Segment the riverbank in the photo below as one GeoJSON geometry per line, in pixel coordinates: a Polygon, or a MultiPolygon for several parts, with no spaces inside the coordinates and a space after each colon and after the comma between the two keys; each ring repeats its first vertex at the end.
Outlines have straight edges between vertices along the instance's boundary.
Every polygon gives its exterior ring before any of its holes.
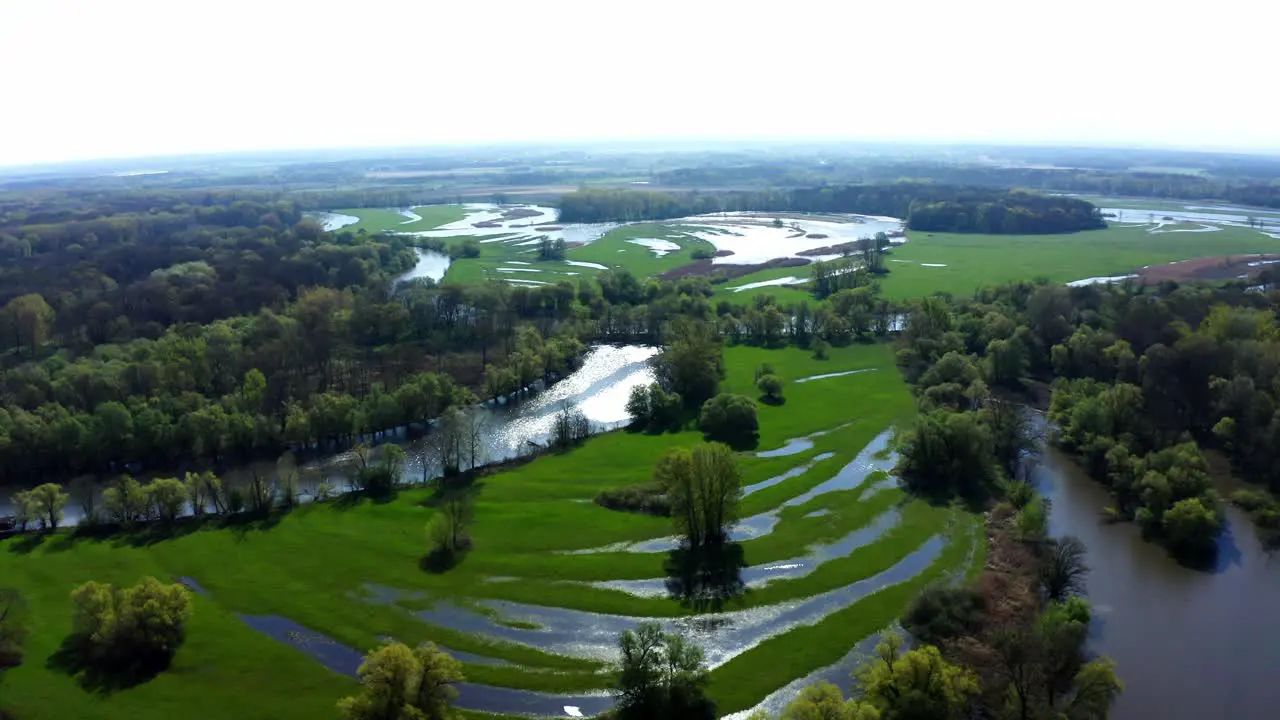
{"type": "Polygon", "coordinates": [[[609,688],[609,676],[601,672],[614,653],[618,618],[633,624],[657,614],[689,628],[695,640],[714,650],[711,691],[725,713],[748,708],[792,680],[838,661],[863,639],[891,622],[923,584],[954,572],[974,555],[973,517],[910,503],[859,466],[858,455],[890,426],[911,414],[912,400],[896,371],[888,344],[834,349],[826,362],[798,349],[727,348],[725,390],[754,393],[753,368],[768,360],[786,377],[830,376],[786,387],[786,405],[761,405],[759,449],[739,455],[744,485],[766,485],[749,496],[749,515],[779,509],[769,531],[742,543],[742,577],[833,547],[810,561],[811,570],[747,587],[741,603],[730,599],[715,623],[682,607],[679,597],[651,599],[595,584],[669,577],[668,552],[582,551],[669,536],[669,519],[607,511],[590,501],[601,490],[635,482],[669,446],[698,443],[701,434],[606,433],[567,453],[553,453],[478,478],[472,549],[458,565],[440,574],[419,569],[427,550],[425,527],[432,516],[429,489],[404,489],[394,500],[311,504],[269,519],[226,526],[195,526],[171,538],[129,533],[106,538],[58,536],[0,541],[0,577],[22,593],[33,613],[26,663],[8,674],[5,699],[18,713],[89,717],[105,712],[149,720],[177,704],[208,703],[210,717],[325,717],[338,696],[351,693],[354,682],[244,624],[240,616],[276,616],[361,653],[389,635],[410,643],[429,639],[460,654],[470,684],[576,696],[609,688]],[[195,597],[195,621],[171,671],[144,685],[102,698],[47,663],[66,635],[70,589],[87,580],[131,584],[143,575],[193,579],[208,594],[195,597]],[[287,697],[256,698],[257,710],[238,700],[214,701],[230,685],[272,695],[267,684],[235,682],[236,676],[271,677],[282,672],[291,676],[275,683],[290,693],[310,693],[294,712],[287,697]],[[585,645],[560,646],[552,637],[590,638],[585,645]]]}

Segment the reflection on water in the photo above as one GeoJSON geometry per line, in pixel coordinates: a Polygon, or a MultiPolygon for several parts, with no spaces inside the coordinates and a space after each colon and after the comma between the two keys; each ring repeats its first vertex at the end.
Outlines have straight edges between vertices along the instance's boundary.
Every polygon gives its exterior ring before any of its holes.
{"type": "MultiPolygon", "coordinates": [[[[577,695],[560,695],[469,683],[454,684],[459,693],[454,705],[461,709],[493,713],[562,716],[566,714],[566,707],[577,707],[583,714],[592,715],[607,711],[613,706],[613,697],[604,691],[577,695]]],[[[363,660],[362,653],[283,617],[274,615],[260,616],[240,615],[241,620],[254,629],[280,642],[294,647],[334,672],[351,677],[358,677],[358,669],[363,660]]],[[[481,657],[445,649],[461,661],[470,663],[481,657]]],[[[484,658],[486,664],[494,664],[493,659],[484,658]]]]}
{"type": "Polygon", "coordinates": [[[413,269],[396,278],[392,284],[393,291],[397,285],[420,278],[428,278],[438,283],[442,280],[451,264],[451,258],[446,254],[414,247],[418,260],[413,269]]]}
{"type": "MultiPolygon", "coordinates": [[[[893,430],[886,430],[877,436],[849,463],[842,468],[831,478],[803,493],[787,500],[774,509],[738,521],[729,529],[729,541],[739,542],[767,534],[772,531],[780,519],[780,514],[783,508],[802,505],[815,497],[827,493],[858,488],[874,472],[889,472],[897,462],[897,454],[888,450],[893,430]]],[[[575,551],[575,554],[622,551],[651,553],[658,552],[668,552],[679,547],[681,540],[678,536],[667,536],[621,546],[617,545],[575,551]]],[[[829,430],[808,436],[812,437],[835,431],[829,430]]]]}
{"type": "MultiPolygon", "coordinates": [[[[744,568],[738,573],[742,585],[749,588],[760,587],[777,580],[798,578],[808,575],[824,562],[849,555],[855,550],[875,542],[900,522],[900,516],[896,508],[875,517],[872,522],[831,543],[813,545],[804,556],[744,568]]],[[[603,581],[587,583],[596,587],[616,590],[643,597],[657,597],[667,595],[682,596],[681,587],[673,588],[669,578],[603,581]]],[[[819,514],[811,512],[807,517],[819,514]]]]}
{"type": "MultiPolygon", "coordinates": [[[[592,347],[583,358],[579,369],[545,391],[525,401],[485,405],[482,410],[485,425],[478,463],[496,462],[519,457],[548,444],[556,413],[564,404],[579,408],[587,418],[593,432],[615,429],[630,420],[625,408],[632,386],[651,384],[656,379],[647,361],[659,351],[649,346],[601,346],[592,347]]],[[[305,498],[314,496],[322,483],[337,491],[345,490],[358,462],[354,452],[348,450],[307,461],[298,466],[298,485],[305,498]]],[[[438,473],[437,453],[431,446],[432,437],[411,437],[404,427],[382,434],[378,439],[402,445],[408,458],[402,476],[405,482],[420,482],[438,473]]],[[[232,467],[220,473],[224,483],[234,487],[246,487],[254,476],[274,479],[277,467],[273,461],[258,461],[232,467]]],[[[66,507],[66,525],[78,523],[83,514],[79,506],[74,503],[66,507]]],[[[13,509],[7,494],[0,496],[0,516],[13,515],[13,509]]]]}
{"type": "MultiPolygon", "coordinates": [[[[769,638],[799,626],[815,624],[827,616],[885,587],[907,581],[927,568],[938,556],[945,544],[945,537],[934,536],[893,567],[875,576],[820,594],[775,605],[715,614],[662,619],[665,631],[683,633],[694,643],[704,648],[709,666],[715,668],[769,638]]],[[[459,607],[444,601],[417,614],[426,622],[464,632],[479,633],[508,641],[530,645],[550,653],[609,661],[617,660],[617,636],[651,618],[618,616],[484,599],[480,604],[496,613],[506,622],[519,621],[537,628],[513,627],[483,613],[459,607]]]]}
{"type": "Polygon", "coordinates": [[[1280,603],[1280,564],[1263,550],[1249,519],[1236,508],[1227,508],[1228,532],[1221,538],[1218,565],[1211,571],[1196,571],[1177,564],[1160,546],[1143,540],[1134,524],[1102,522],[1098,510],[1111,501],[1104,487],[1088,478],[1069,458],[1050,450],[1032,475],[1041,490],[1052,501],[1050,527],[1054,535],[1070,534],[1080,537],[1089,549],[1088,593],[1097,617],[1090,642],[1090,650],[1114,658],[1126,687],[1110,716],[1120,720],[1151,718],[1271,718],[1280,704],[1280,683],[1275,683],[1275,669],[1280,667],[1280,625],[1271,618],[1280,603]]]}

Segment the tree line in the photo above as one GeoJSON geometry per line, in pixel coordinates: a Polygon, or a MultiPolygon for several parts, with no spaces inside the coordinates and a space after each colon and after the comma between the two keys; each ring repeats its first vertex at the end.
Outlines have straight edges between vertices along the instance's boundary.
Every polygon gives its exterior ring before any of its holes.
{"type": "Polygon", "coordinates": [[[1077,198],[1041,195],[1025,191],[907,181],[892,183],[717,193],[674,193],[625,189],[583,188],[560,198],[560,222],[592,222],[654,220],[730,211],[836,212],[888,216],[906,219],[908,228],[925,231],[1019,234],[1060,233],[1106,227],[1099,210],[1090,203],[1077,198]]]}
{"type": "MultiPolygon", "coordinates": [[[[1240,477],[1274,491],[1280,488],[1274,464],[1280,457],[1280,417],[1276,411],[1276,381],[1280,374],[1280,333],[1276,329],[1273,293],[1251,292],[1240,282],[1219,286],[1165,284],[1156,288],[1127,283],[1074,288],[1025,282],[984,290],[967,299],[927,298],[910,314],[898,358],[922,395],[936,404],[973,414],[975,424],[983,411],[979,397],[991,390],[1020,393],[1049,383],[1048,417],[1059,445],[1078,456],[1086,471],[1109,488],[1115,501],[1107,511],[1118,519],[1130,519],[1180,558],[1202,561],[1213,555],[1223,523],[1222,501],[1212,482],[1205,450],[1222,452],[1240,477]]],[[[1280,519],[1275,502],[1265,493],[1247,491],[1232,498],[1253,512],[1268,543],[1274,542],[1280,519]]],[[[965,432],[964,421],[947,418],[952,434],[965,432]]]]}

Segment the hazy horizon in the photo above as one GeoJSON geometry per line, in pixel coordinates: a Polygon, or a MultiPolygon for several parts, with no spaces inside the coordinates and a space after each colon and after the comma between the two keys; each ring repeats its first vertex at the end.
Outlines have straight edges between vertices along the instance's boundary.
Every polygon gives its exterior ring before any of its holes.
{"type": "Polygon", "coordinates": [[[1213,14],[1163,5],[1153,14],[1134,4],[1090,0],[1051,10],[1005,0],[981,0],[966,5],[926,2],[860,8],[800,1],[759,13],[740,4],[656,2],[620,9],[579,2],[488,4],[483,10],[370,0],[342,13],[237,0],[203,8],[141,0],[112,3],[0,0],[0,66],[23,69],[7,85],[13,108],[0,117],[0,166],[248,152],[353,151],[415,147],[616,142],[829,142],[1151,148],[1259,153],[1280,151],[1280,132],[1268,118],[1266,44],[1241,39],[1240,25],[1265,26],[1276,10],[1232,0],[1215,5],[1213,14]]]}

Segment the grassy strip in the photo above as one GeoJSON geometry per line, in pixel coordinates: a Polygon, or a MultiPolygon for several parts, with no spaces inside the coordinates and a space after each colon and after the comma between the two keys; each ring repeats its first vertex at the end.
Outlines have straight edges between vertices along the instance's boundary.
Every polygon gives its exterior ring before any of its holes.
{"type": "Polygon", "coordinates": [[[711,243],[684,232],[672,226],[653,223],[645,223],[615,228],[594,242],[581,247],[569,249],[568,259],[596,263],[612,268],[624,269],[639,277],[656,275],[694,262],[693,252],[699,250],[710,254],[715,252],[715,247],[711,243]],[[680,246],[679,250],[659,256],[651,249],[630,241],[635,239],[653,239],[670,241],[680,246]]]}
{"type": "Polygon", "coordinates": [[[333,212],[354,216],[360,218],[359,222],[342,228],[342,231],[356,232],[363,230],[369,233],[386,232],[411,232],[429,230],[464,219],[467,213],[460,205],[428,205],[412,207],[412,211],[423,219],[410,222],[409,219],[392,209],[378,208],[361,208],[336,210],[333,212]]]}
{"type": "Polygon", "coordinates": [[[774,690],[797,678],[838,661],[858,642],[894,621],[911,598],[923,588],[964,562],[969,552],[970,543],[977,541],[972,531],[976,521],[971,516],[965,518],[937,560],[924,572],[908,581],[885,588],[825,618],[816,624],[800,627],[769,639],[711,672],[710,693],[722,714],[737,712],[754,706],[774,690]]]}

